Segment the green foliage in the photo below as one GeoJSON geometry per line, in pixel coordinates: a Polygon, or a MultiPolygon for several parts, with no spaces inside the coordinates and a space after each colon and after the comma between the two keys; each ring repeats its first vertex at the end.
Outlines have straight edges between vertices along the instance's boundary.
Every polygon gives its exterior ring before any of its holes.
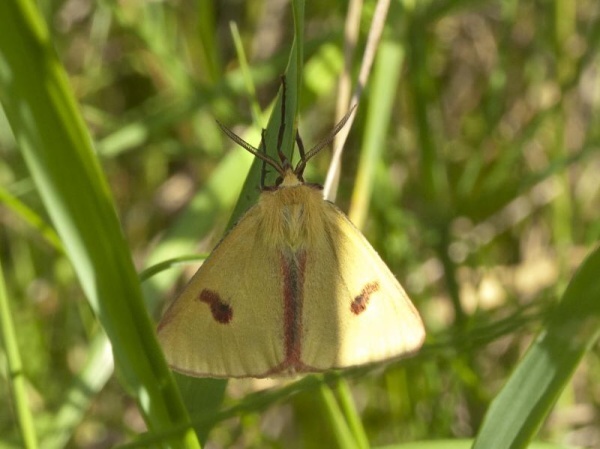
{"type": "MultiPolygon", "coordinates": [[[[296,127],[309,147],[333,127],[340,75],[344,68],[344,28],[347,2],[161,2],[36,2],[16,0],[0,2],[0,261],[1,358],[0,409],[0,447],[198,447],[196,437],[217,447],[556,448],[599,446],[598,338],[600,326],[600,251],[595,248],[600,228],[598,53],[600,37],[600,8],[592,1],[520,2],[435,0],[391,3],[381,41],[344,154],[337,202],[355,220],[410,293],[426,322],[429,337],[423,350],[410,360],[279,383],[191,379],[169,373],[154,337],[153,322],[195,267],[174,263],[211,250],[225,230],[256,200],[262,164],[224,138],[215,118],[257,147],[265,126],[268,151],[274,150],[279,126],[280,76],[285,73],[289,91],[283,149],[291,151],[296,127]]],[[[356,80],[375,8],[369,2],[359,16],[358,46],[348,73],[356,80]]],[[[306,180],[324,182],[328,159],[324,151],[307,169],[306,180]]]]}

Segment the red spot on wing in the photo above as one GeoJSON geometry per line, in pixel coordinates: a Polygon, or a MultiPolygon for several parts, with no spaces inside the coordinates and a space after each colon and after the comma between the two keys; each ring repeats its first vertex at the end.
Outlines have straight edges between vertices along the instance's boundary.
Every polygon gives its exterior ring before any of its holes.
{"type": "Polygon", "coordinates": [[[199,296],[199,301],[207,303],[210,307],[211,313],[214,319],[218,322],[222,324],[226,324],[230,322],[233,315],[233,311],[230,305],[229,305],[223,301],[218,293],[212,290],[204,289],[199,296]]]}
{"type": "Polygon", "coordinates": [[[379,289],[379,284],[376,282],[370,282],[365,285],[358,296],[356,296],[351,304],[351,310],[355,315],[359,315],[361,313],[365,311],[370,299],[370,295],[378,291],[379,289]]]}

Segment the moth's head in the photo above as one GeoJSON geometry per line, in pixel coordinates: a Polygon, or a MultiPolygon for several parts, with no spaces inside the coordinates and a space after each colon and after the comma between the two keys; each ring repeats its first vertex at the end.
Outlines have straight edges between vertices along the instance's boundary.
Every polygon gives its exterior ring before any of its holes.
{"type": "MultiPolygon", "coordinates": [[[[287,156],[281,149],[283,137],[283,128],[280,128],[277,146],[277,159],[268,155],[266,151],[266,132],[263,128],[260,149],[256,149],[243,144],[234,138],[235,141],[276,170],[279,175],[275,183],[275,187],[282,185],[292,185],[292,179],[294,179],[294,184],[300,183],[304,183],[304,171],[309,160],[315,156],[324,148],[331,143],[337,134],[343,127],[350,117],[356,106],[355,104],[350,110],[334,128],[332,131],[308,151],[306,152],[302,139],[296,130],[295,143],[298,149],[300,159],[295,166],[287,156]]],[[[294,147],[291,152],[293,158],[294,147]]]]}
{"type": "Polygon", "coordinates": [[[284,177],[278,177],[276,184],[277,187],[291,187],[299,185],[303,183],[303,179],[296,174],[294,170],[288,169],[285,173],[284,177]]]}
{"type": "MultiPolygon", "coordinates": [[[[300,171],[299,168],[301,161],[294,167],[288,158],[282,151],[278,150],[279,161],[274,159],[268,160],[263,159],[265,163],[273,167],[278,174],[274,187],[278,187],[283,186],[283,187],[295,185],[304,182],[303,177],[303,167],[300,171]]],[[[263,135],[261,143],[261,147],[264,147],[265,138],[263,129],[263,135]]],[[[261,153],[265,155],[265,152],[261,153]]]]}
{"type": "Polygon", "coordinates": [[[219,122],[217,122],[226,135],[239,145],[275,169],[279,175],[276,181],[275,186],[300,184],[304,182],[303,175],[307,162],[324,148],[332,142],[335,136],[343,127],[350,117],[356,106],[355,104],[346,115],[340,120],[329,134],[313,147],[309,151],[305,151],[303,143],[301,138],[296,131],[295,142],[298,147],[300,157],[300,161],[293,167],[290,160],[284,153],[281,148],[284,128],[284,120],[280,126],[277,147],[277,153],[279,161],[267,154],[266,149],[266,132],[263,128],[260,149],[255,148],[219,122]]]}
{"type": "Polygon", "coordinates": [[[298,147],[299,145],[301,159],[294,167],[285,154],[279,151],[278,155],[280,160],[276,167],[271,164],[279,174],[275,182],[275,187],[285,187],[292,186],[304,183],[303,173],[308,159],[305,155],[301,140],[297,136],[298,147]]]}

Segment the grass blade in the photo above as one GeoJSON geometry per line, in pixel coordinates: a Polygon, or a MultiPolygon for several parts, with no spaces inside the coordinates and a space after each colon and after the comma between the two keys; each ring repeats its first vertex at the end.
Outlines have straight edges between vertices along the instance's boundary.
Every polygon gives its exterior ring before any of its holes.
{"type": "Polygon", "coordinates": [[[24,374],[15,330],[5,287],[2,265],[0,263],[0,330],[6,353],[7,363],[12,386],[12,391],[22,438],[24,447],[28,449],[34,449],[38,447],[36,433],[34,427],[33,420],[28,403],[24,374]]]}
{"type": "Polygon", "coordinates": [[[525,448],[539,428],[585,353],[597,340],[600,335],[600,284],[597,279],[600,268],[600,248],[597,248],[583,263],[572,279],[548,324],[528,351],[490,407],[473,447],[474,449],[495,448],[525,448]]]}
{"type": "MultiPolygon", "coordinates": [[[[65,74],[54,52],[49,34],[34,4],[27,1],[0,2],[0,98],[22,153],[44,203],[76,271],[87,298],[111,340],[116,363],[122,374],[124,385],[136,398],[150,429],[155,431],[166,430],[189,419],[169,370],[159,349],[154,330],[144,306],[137,276],[115,212],[108,186],[92,149],[90,139],[69,88],[65,74]]],[[[179,447],[199,447],[193,431],[187,430],[169,441],[179,447]]]]}

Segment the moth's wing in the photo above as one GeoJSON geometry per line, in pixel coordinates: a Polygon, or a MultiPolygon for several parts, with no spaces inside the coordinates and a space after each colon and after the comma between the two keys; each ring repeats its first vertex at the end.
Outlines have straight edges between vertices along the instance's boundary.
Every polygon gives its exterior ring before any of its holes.
{"type": "Polygon", "coordinates": [[[421,346],[425,336],[424,328],[420,316],[400,284],[363,235],[336,206],[323,201],[324,232],[322,238],[307,251],[307,256],[304,289],[303,312],[302,362],[307,366],[319,370],[352,366],[395,358],[414,352],[421,346]]]}
{"type": "Polygon", "coordinates": [[[192,278],[182,293],[167,310],[158,327],[158,336],[168,362],[173,369],[194,376],[227,377],[264,377],[269,370],[284,360],[283,334],[283,311],[280,298],[281,274],[279,270],[280,262],[275,251],[270,249],[261,233],[261,210],[254,206],[223,239],[192,278]]]}

